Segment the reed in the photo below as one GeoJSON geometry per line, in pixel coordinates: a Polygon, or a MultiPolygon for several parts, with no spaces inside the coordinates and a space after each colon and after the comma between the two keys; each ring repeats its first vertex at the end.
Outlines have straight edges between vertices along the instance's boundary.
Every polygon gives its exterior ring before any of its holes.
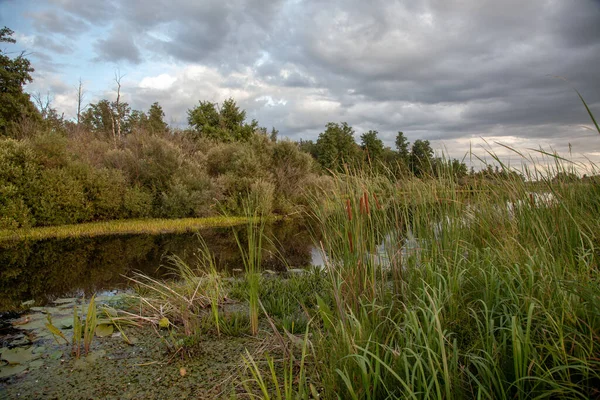
{"type": "MultiPolygon", "coordinates": [[[[310,214],[316,242],[323,251],[327,294],[313,292],[317,301],[306,310],[315,319],[310,328],[312,350],[304,361],[311,366],[309,376],[322,398],[378,399],[383,398],[439,399],[562,398],[581,399],[598,397],[600,381],[600,333],[599,244],[600,186],[592,179],[560,179],[584,172],[591,176],[598,174],[597,166],[577,164],[557,154],[541,151],[529,155],[510,149],[524,158],[518,172],[503,163],[494,153],[488,153],[504,170],[503,179],[472,181],[473,190],[461,186],[453,179],[451,171],[438,171],[437,178],[395,180],[372,173],[354,172],[334,175],[335,189],[312,198],[310,214]]],[[[262,367],[257,359],[247,362],[253,385],[272,398],[297,398],[297,394],[280,391],[288,372],[273,366],[276,361],[268,357],[262,367]]],[[[271,310],[286,310],[286,303],[265,300],[271,310]]]]}
{"type": "Polygon", "coordinates": [[[242,258],[245,274],[245,278],[247,282],[249,314],[252,335],[258,334],[259,310],[259,295],[260,277],[264,232],[266,216],[261,213],[261,208],[254,206],[252,199],[249,196],[243,207],[245,216],[247,221],[245,228],[245,235],[243,236],[237,229],[233,229],[234,236],[242,258]]]}

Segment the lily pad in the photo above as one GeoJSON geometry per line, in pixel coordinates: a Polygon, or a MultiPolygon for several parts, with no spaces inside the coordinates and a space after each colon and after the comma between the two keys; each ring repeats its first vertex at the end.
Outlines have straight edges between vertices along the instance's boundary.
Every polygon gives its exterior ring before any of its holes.
{"type": "Polygon", "coordinates": [[[17,347],[22,347],[30,344],[31,343],[31,339],[27,336],[23,335],[21,335],[12,340],[11,341],[11,345],[17,347]]]}
{"type": "Polygon", "coordinates": [[[51,353],[49,357],[54,360],[59,360],[63,355],[63,351],[59,350],[57,350],[52,353],[51,353]]]}
{"type": "Polygon", "coordinates": [[[32,369],[37,369],[43,366],[44,365],[44,361],[42,360],[34,360],[29,364],[29,368],[32,369]]]}
{"type": "Polygon", "coordinates": [[[8,365],[4,366],[0,366],[0,378],[3,378],[19,374],[23,372],[27,369],[27,366],[23,365],[8,365]]]}
{"type": "Polygon", "coordinates": [[[13,322],[13,326],[19,329],[29,330],[33,330],[44,329],[47,321],[40,313],[40,317],[31,318],[16,320],[18,321],[13,322]]]}
{"type": "Polygon", "coordinates": [[[73,325],[73,316],[64,316],[57,318],[53,318],[53,324],[59,328],[64,329],[71,329],[73,325]]]}
{"type": "Polygon", "coordinates": [[[25,364],[41,356],[38,354],[33,354],[33,347],[28,348],[15,348],[7,350],[2,353],[2,359],[6,361],[10,364],[25,364]]]}
{"type": "Polygon", "coordinates": [[[61,310],[57,307],[31,307],[30,310],[33,311],[42,313],[46,314],[50,313],[51,314],[55,314],[60,312],[61,310]]]}
{"type": "Polygon", "coordinates": [[[54,299],[53,303],[58,304],[75,303],[77,300],[77,298],[60,298],[55,300],[54,299]]]}
{"type": "Polygon", "coordinates": [[[96,332],[95,332],[97,337],[106,337],[111,335],[114,331],[114,326],[111,324],[101,324],[96,327],[96,332]]]}
{"type": "Polygon", "coordinates": [[[31,299],[33,300],[29,300],[21,303],[21,306],[25,307],[29,307],[34,305],[35,304],[35,300],[31,299]]]}

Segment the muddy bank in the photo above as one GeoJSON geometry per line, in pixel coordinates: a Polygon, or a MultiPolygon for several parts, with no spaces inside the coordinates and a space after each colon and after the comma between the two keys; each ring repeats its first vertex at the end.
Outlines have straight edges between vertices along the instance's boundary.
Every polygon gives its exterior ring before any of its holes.
{"type": "Polygon", "coordinates": [[[135,345],[127,345],[119,335],[94,340],[90,357],[83,356],[78,360],[71,356],[66,345],[47,345],[39,358],[43,365],[28,370],[0,381],[0,399],[143,399],[198,398],[203,399],[230,398],[239,380],[239,370],[243,367],[242,356],[247,349],[252,353],[260,350],[266,338],[242,337],[221,337],[207,336],[198,338],[198,343],[188,350],[176,352],[170,351],[161,337],[150,327],[127,329],[127,335],[136,339],[135,345]],[[60,358],[52,357],[58,349],[63,352],[60,358]]]}

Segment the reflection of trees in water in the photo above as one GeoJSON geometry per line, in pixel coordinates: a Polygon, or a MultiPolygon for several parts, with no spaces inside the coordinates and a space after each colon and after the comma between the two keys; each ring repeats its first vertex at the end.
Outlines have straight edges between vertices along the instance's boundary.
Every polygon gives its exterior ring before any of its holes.
{"type": "MultiPolygon", "coordinates": [[[[161,276],[168,272],[168,260],[163,256],[175,254],[191,265],[196,265],[196,251],[198,247],[198,240],[195,234],[166,234],[162,235],[131,235],[18,242],[0,244],[0,310],[17,309],[21,302],[34,299],[38,305],[60,296],[81,295],[126,286],[127,280],[123,276],[135,270],[154,276],[161,276]]],[[[284,267],[275,248],[288,260],[289,265],[295,267],[308,265],[311,260],[311,242],[307,232],[291,224],[277,224],[266,229],[267,236],[274,239],[275,245],[265,242],[264,249],[264,268],[279,270],[284,267]]],[[[214,253],[220,268],[229,270],[243,266],[231,229],[202,230],[202,236],[214,253]]]]}

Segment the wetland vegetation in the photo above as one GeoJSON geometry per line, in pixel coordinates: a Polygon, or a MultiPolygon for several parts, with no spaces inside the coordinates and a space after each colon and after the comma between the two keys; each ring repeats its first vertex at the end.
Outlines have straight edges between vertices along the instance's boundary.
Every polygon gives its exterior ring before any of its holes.
{"type": "MultiPolygon", "coordinates": [[[[363,133],[361,145],[355,143],[351,126],[330,122],[316,143],[281,141],[254,122],[248,122],[232,99],[221,107],[205,101],[189,111],[190,130],[168,130],[157,103],[146,113],[130,111],[124,103],[104,101],[91,105],[76,123],[28,108],[27,113],[1,121],[0,157],[0,226],[12,235],[32,234],[27,241],[2,240],[2,309],[12,312],[2,320],[3,345],[0,354],[1,395],[10,398],[136,398],[403,399],[600,398],[600,283],[598,279],[600,192],[595,165],[587,166],[587,178],[579,178],[583,167],[555,154],[537,152],[545,161],[524,158],[520,169],[511,168],[489,153],[497,166],[468,174],[462,162],[434,157],[428,142],[417,139],[411,148],[400,131],[394,149],[385,148],[374,130],[363,133]],[[242,224],[227,228],[234,236],[223,245],[219,231],[199,230],[200,241],[187,235],[130,235],[132,226],[151,226],[147,220],[61,228],[56,225],[138,218],[208,217],[223,214],[237,216],[242,224]],[[281,232],[266,223],[273,214],[299,216],[310,232],[310,241],[300,240],[295,226],[281,232]],[[123,236],[48,238],[66,231],[101,232],[125,225],[123,236]],[[324,264],[311,268],[313,246],[319,250],[324,264]],[[151,269],[161,264],[169,266],[170,277],[151,269]],[[188,250],[177,256],[170,250],[178,243],[188,250]],[[124,282],[129,289],[124,294],[110,291],[124,282]]],[[[196,220],[159,223],[187,230],[196,220]]],[[[21,91],[18,101],[30,101],[21,91]]]]}

